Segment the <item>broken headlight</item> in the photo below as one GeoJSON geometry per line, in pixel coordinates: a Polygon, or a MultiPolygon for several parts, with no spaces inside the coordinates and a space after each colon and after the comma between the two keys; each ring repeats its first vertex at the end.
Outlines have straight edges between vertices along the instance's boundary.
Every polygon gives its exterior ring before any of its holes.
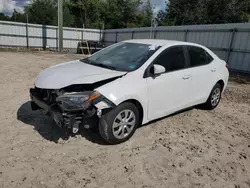
{"type": "Polygon", "coordinates": [[[100,97],[101,95],[97,92],[89,91],[91,92],[82,92],[70,93],[66,93],[58,97],[57,98],[56,100],[60,107],[65,110],[68,111],[76,111],[85,110],[90,107],[92,101],[100,97]]]}

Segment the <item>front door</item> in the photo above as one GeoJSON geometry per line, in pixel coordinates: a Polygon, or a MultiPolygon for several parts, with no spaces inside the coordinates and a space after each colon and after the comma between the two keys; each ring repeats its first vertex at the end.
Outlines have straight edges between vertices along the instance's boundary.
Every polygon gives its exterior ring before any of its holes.
{"type": "Polygon", "coordinates": [[[148,99],[148,119],[151,120],[165,116],[187,107],[188,107],[188,99],[190,98],[189,85],[191,82],[192,78],[188,69],[186,69],[187,65],[183,46],[176,46],[165,49],[154,61],[153,64],[156,64],[164,66],[166,70],[166,72],[160,75],[155,76],[153,75],[147,77],[148,99]]]}

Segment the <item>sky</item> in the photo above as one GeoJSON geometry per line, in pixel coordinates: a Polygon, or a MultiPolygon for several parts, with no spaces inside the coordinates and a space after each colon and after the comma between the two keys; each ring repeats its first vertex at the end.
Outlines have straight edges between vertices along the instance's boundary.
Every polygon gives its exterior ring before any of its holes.
{"type": "Polygon", "coordinates": [[[15,8],[18,12],[22,12],[23,11],[23,7],[29,3],[29,0],[0,0],[0,13],[4,13],[8,15],[12,14],[12,13],[15,8]]]}
{"type": "Polygon", "coordinates": [[[161,10],[165,9],[165,1],[167,0],[150,0],[153,7],[155,7],[154,12],[159,12],[161,10]]]}
{"type": "MultiPolygon", "coordinates": [[[[26,5],[31,1],[29,0],[0,0],[0,13],[5,13],[3,14],[11,15],[14,9],[15,9],[19,12],[21,12],[23,11],[23,7],[26,5]]],[[[161,10],[165,8],[165,0],[150,0],[153,6],[155,7],[154,12],[159,12],[157,11],[161,10]]]]}

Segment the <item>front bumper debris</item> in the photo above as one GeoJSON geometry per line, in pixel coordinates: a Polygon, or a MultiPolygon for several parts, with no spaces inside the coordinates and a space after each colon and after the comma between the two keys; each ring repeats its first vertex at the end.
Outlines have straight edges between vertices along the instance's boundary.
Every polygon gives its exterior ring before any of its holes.
{"type": "Polygon", "coordinates": [[[54,120],[57,125],[61,128],[71,129],[73,133],[77,133],[79,129],[80,126],[91,128],[95,126],[97,126],[99,118],[98,118],[97,114],[97,110],[93,105],[84,111],[68,112],[60,108],[60,106],[55,103],[50,105],[43,101],[39,95],[39,94],[36,89],[31,88],[30,90],[31,106],[32,110],[36,110],[41,109],[45,110],[54,120]]]}
{"type": "Polygon", "coordinates": [[[35,90],[36,89],[30,89],[30,96],[32,101],[31,102],[31,106],[32,110],[35,110],[41,108],[39,109],[43,109],[47,111],[51,110],[50,109],[50,106],[41,100],[39,98],[35,90]]]}

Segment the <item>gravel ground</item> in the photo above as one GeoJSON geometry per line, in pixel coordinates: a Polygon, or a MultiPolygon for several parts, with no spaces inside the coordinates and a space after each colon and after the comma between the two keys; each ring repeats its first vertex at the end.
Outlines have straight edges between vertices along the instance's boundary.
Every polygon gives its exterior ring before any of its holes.
{"type": "Polygon", "coordinates": [[[97,133],[86,131],[66,141],[62,140],[63,133],[53,124],[51,119],[47,117],[41,112],[32,112],[29,106],[29,88],[33,86],[36,75],[45,68],[58,63],[80,58],[80,55],[60,54],[45,52],[0,52],[0,89],[0,187],[17,187],[21,188],[36,187],[40,188],[57,187],[65,188],[70,187],[97,187],[130,187],[142,188],[157,187],[182,187],[199,188],[203,187],[226,188],[250,188],[250,86],[230,83],[218,108],[213,111],[208,111],[193,109],[151,123],[138,129],[134,136],[126,143],[114,146],[105,145],[97,133]]]}

